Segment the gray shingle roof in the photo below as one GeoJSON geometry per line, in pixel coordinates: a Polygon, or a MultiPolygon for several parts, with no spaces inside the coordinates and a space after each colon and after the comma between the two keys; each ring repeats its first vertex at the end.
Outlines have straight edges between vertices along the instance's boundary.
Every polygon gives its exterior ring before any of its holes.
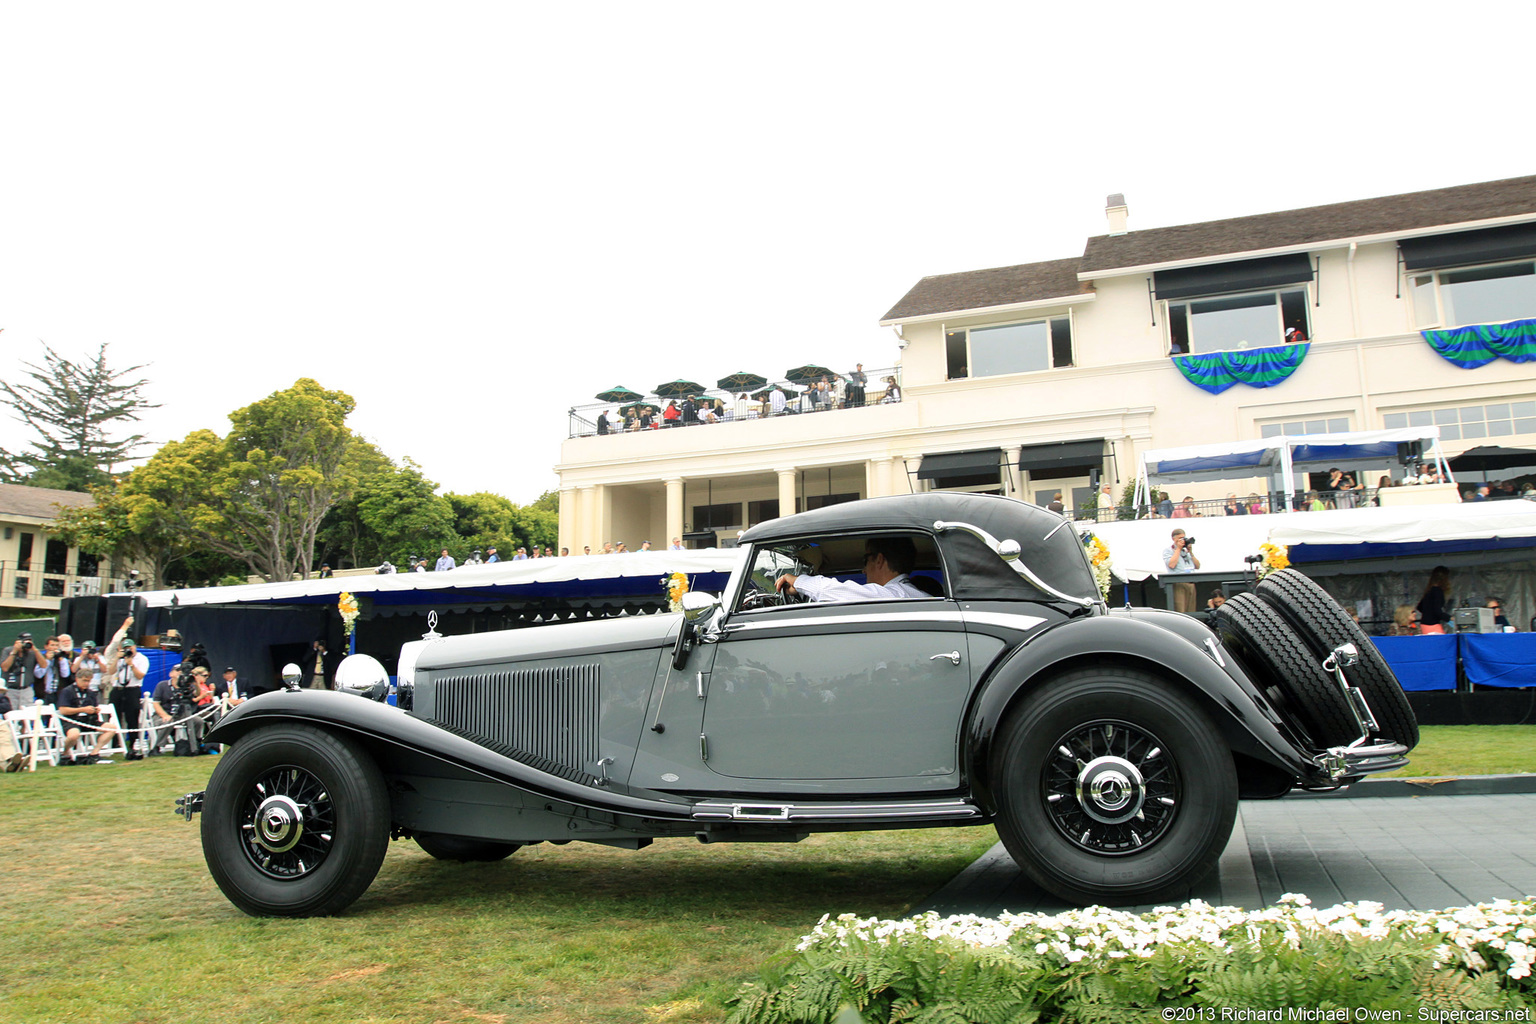
{"type": "Polygon", "coordinates": [[[1382,234],[1402,234],[1440,226],[1489,219],[1536,214],[1536,176],[1529,176],[1215,221],[1130,232],[1120,236],[1100,235],[1089,239],[1079,269],[1085,273],[1211,257],[1382,234]]]}
{"type": "Polygon", "coordinates": [[[1089,285],[1076,279],[1081,260],[1075,258],[926,277],[922,279],[882,318],[882,322],[907,319],[934,313],[998,306],[1074,295],[1092,290],[1089,285]]]}
{"type": "Polygon", "coordinates": [[[1089,284],[1077,281],[1077,275],[1203,259],[1376,235],[1403,235],[1448,225],[1511,217],[1536,216],[1536,175],[1213,221],[1088,238],[1083,257],[924,277],[881,320],[887,322],[943,313],[1069,296],[1093,290],[1089,284]]]}
{"type": "Polygon", "coordinates": [[[10,484],[0,484],[0,517],[17,516],[52,520],[58,513],[56,506],[75,507],[87,507],[95,504],[91,494],[10,484]]]}

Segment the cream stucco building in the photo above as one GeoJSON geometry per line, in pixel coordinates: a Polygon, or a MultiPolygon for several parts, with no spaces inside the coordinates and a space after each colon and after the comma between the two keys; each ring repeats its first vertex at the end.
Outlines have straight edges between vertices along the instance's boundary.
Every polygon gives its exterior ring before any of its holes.
{"type": "Polygon", "coordinates": [[[1518,322],[1536,316],[1536,176],[1187,225],[1131,231],[1123,198],[1108,198],[1108,233],[1088,239],[1083,254],[1067,259],[923,278],[880,320],[899,335],[902,402],[690,427],[568,438],[560,463],[560,543],[576,552],[609,540],[726,542],[757,521],[835,501],[938,488],[989,490],[1044,503],[1060,490],[1069,507],[1089,497],[1095,471],[1120,494],[1143,450],[1271,435],[1437,424],[1450,455],[1479,444],[1536,445],[1536,362],[1536,330],[1518,322]],[[1464,340],[1421,332],[1484,323],[1495,351],[1440,353],[1464,340]],[[1202,388],[1226,372],[1269,384],[1202,388]]]}

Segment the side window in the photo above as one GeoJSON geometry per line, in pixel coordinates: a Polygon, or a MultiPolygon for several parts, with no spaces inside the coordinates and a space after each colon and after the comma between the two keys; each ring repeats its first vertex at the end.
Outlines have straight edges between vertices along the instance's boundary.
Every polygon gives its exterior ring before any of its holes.
{"type": "MultiPolygon", "coordinates": [[[[866,574],[865,550],[869,535],[815,537],[783,542],[755,549],[745,583],[735,605],[736,612],[752,612],[783,605],[775,583],[784,574],[821,576],[861,584],[872,581],[866,574]]],[[[880,534],[885,538],[896,537],[911,544],[905,549],[915,562],[904,574],[914,589],[929,597],[945,597],[942,566],[935,544],[929,535],[880,534]]],[[[875,600],[891,598],[878,593],[867,598],[875,600]]],[[[844,599],[866,599],[853,595],[844,599]]]]}

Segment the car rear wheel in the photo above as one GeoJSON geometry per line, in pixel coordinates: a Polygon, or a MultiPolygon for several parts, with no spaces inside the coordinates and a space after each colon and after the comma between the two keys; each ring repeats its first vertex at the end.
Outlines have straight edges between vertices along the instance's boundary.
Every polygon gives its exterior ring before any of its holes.
{"type": "Polygon", "coordinates": [[[389,840],[390,802],[382,776],[370,756],[349,738],[306,725],[272,725],[253,730],[222,756],[211,777],[204,797],[201,830],[205,859],[216,883],[230,901],[252,916],[324,916],[344,910],[368,888],[381,865],[389,840]]]}
{"type": "Polygon", "coordinates": [[[1282,615],[1308,643],[1316,656],[1323,659],[1335,648],[1346,643],[1353,643],[1360,654],[1356,665],[1343,668],[1346,678],[1362,692],[1377,721],[1379,735],[1396,741],[1412,749],[1418,743],[1419,733],[1416,718],[1401,686],[1377,649],[1360,627],[1317,583],[1295,569],[1285,569],[1268,575],[1256,588],[1257,595],[1282,615]]]}
{"type": "Polygon", "coordinates": [[[1218,628],[1225,643],[1240,655],[1244,662],[1266,685],[1275,703],[1290,714],[1318,749],[1351,743],[1360,737],[1360,729],[1348,700],[1335,678],[1322,669],[1320,659],[1313,655],[1308,644],[1282,616],[1267,603],[1249,593],[1235,595],[1217,610],[1218,628]]]}
{"type": "Polygon", "coordinates": [[[1008,851],[1020,868],[1044,889],[1072,902],[1120,905],[1150,902],[1182,895],[1214,866],[1230,837],[1239,794],[1233,759],[1213,722],[1195,700],[1161,678],[1135,670],[1105,667],[1083,670],[1057,678],[1031,693],[1003,724],[992,765],[998,829],[1008,851]]]}
{"type": "Polygon", "coordinates": [[[462,862],[491,862],[501,860],[518,850],[522,844],[501,842],[436,833],[416,833],[414,837],[419,846],[433,858],[462,862]]]}

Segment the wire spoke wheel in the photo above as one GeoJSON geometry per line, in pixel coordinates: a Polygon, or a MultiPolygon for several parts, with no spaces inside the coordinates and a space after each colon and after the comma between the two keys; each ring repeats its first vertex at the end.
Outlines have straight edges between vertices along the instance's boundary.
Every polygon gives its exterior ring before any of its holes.
{"type": "Polygon", "coordinates": [[[1178,811],[1179,773],[1165,745],[1149,732],[1127,722],[1111,720],[1088,723],[1061,737],[1053,746],[1042,777],[1043,798],[1052,823],[1074,846],[1098,854],[1116,855],[1140,851],[1163,837],[1178,811]]]}
{"type": "Polygon", "coordinates": [[[246,854],[258,870],[272,878],[287,880],[300,878],[317,869],[333,849],[335,838],[335,811],[329,792],[313,774],[296,766],[284,765],[267,772],[253,784],[247,796],[240,824],[246,854]]]}

